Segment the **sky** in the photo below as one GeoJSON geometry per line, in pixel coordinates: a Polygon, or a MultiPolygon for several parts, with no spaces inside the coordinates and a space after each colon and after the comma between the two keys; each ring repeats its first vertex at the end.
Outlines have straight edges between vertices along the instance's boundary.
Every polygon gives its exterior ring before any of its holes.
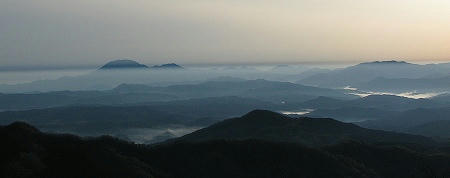
{"type": "Polygon", "coordinates": [[[114,59],[129,58],[136,59],[145,64],[156,64],[170,62],[184,64],[279,63],[338,63],[393,59],[422,62],[427,61],[450,61],[450,1],[446,0],[255,0],[0,0],[0,66],[75,66],[98,65],[114,59]]]}

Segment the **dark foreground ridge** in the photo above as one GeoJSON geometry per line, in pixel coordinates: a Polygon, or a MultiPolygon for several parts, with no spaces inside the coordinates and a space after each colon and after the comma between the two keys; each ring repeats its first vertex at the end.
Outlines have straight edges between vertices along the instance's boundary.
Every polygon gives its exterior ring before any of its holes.
{"type": "MultiPolygon", "coordinates": [[[[60,135],[43,133],[26,123],[17,122],[10,125],[0,127],[0,139],[2,143],[0,150],[0,177],[327,177],[397,177],[448,177],[450,173],[450,157],[447,152],[440,151],[436,148],[424,150],[407,148],[399,146],[365,144],[360,142],[350,141],[331,146],[314,148],[306,147],[296,143],[274,142],[251,139],[239,140],[213,140],[202,142],[178,142],[154,146],[138,145],[107,136],[96,138],[83,138],[71,135],[60,135]]],[[[261,119],[265,122],[277,122],[276,114],[262,111],[256,111],[248,114],[241,119],[253,121],[253,116],[259,116],[263,113],[269,114],[261,119]]]]}

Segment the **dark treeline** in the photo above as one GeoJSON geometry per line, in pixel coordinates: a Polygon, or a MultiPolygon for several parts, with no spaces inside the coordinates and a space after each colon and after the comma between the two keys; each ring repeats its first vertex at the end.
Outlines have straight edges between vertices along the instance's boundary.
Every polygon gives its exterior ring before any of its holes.
{"type": "Polygon", "coordinates": [[[296,143],[284,143],[252,139],[240,140],[213,140],[201,142],[176,142],[151,146],[143,145],[138,145],[107,136],[95,138],[83,138],[71,135],[60,135],[43,133],[28,124],[18,122],[7,126],[0,127],[0,138],[2,142],[0,168],[0,177],[356,177],[445,177],[450,175],[450,149],[443,147],[404,146],[397,144],[390,144],[378,145],[352,141],[347,141],[336,145],[320,147],[306,147],[296,143]]]}

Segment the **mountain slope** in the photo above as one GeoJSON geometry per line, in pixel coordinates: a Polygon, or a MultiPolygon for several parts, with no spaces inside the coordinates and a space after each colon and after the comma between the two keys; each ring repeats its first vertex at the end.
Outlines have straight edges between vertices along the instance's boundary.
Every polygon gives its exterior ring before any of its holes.
{"type": "Polygon", "coordinates": [[[292,143],[284,143],[253,140],[233,141],[216,140],[198,143],[177,143],[154,146],[137,145],[106,136],[97,138],[82,138],[71,135],[62,135],[46,134],[24,123],[16,123],[6,126],[0,126],[0,139],[2,143],[0,150],[0,177],[127,177],[216,177],[220,178],[231,177],[298,177],[327,178],[332,177],[341,178],[360,178],[364,177],[371,178],[389,177],[396,178],[425,177],[448,177],[449,173],[450,158],[448,154],[434,151],[432,155],[422,153],[396,146],[378,146],[352,142],[321,148],[310,148],[292,143]]]}
{"type": "Polygon", "coordinates": [[[107,137],[98,139],[84,140],[82,138],[70,135],[51,135],[42,133],[33,127],[23,123],[14,123],[4,127],[0,125],[0,139],[3,145],[0,149],[0,177],[101,177],[161,177],[151,169],[151,167],[135,158],[121,154],[108,144],[120,145],[129,149],[135,149],[132,145],[128,145],[124,142],[119,140],[107,137]]]}
{"type": "Polygon", "coordinates": [[[390,142],[424,144],[429,145],[435,144],[432,140],[425,137],[398,133],[381,131],[366,129],[360,127],[353,124],[344,123],[331,119],[319,119],[303,118],[295,119],[273,112],[261,110],[255,110],[239,118],[229,119],[192,133],[170,141],[180,141],[195,142],[219,139],[244,140],[249,139],[259,139],[269,141],[275,141],[299,143],[311,146],[319,146],[335,144],[347,140],[355,140],[370,143],[390,142]]]}

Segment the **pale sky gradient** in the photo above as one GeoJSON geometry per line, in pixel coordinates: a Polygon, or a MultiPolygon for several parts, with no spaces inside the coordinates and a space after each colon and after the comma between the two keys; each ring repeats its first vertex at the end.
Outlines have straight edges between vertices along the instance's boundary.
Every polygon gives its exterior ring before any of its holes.
{"type": "Polygon", "coordinates": [[[195,63],[283,63],[357,61],[396,59],[412,61],[450,61],[450,0],[444,0],[214,0],[0,0],[0,66],[37,65],[98,65],[115,58],[135,58],[144,63],[154,64],[168,62],[175,62],[184,64],[195,63]]]}

